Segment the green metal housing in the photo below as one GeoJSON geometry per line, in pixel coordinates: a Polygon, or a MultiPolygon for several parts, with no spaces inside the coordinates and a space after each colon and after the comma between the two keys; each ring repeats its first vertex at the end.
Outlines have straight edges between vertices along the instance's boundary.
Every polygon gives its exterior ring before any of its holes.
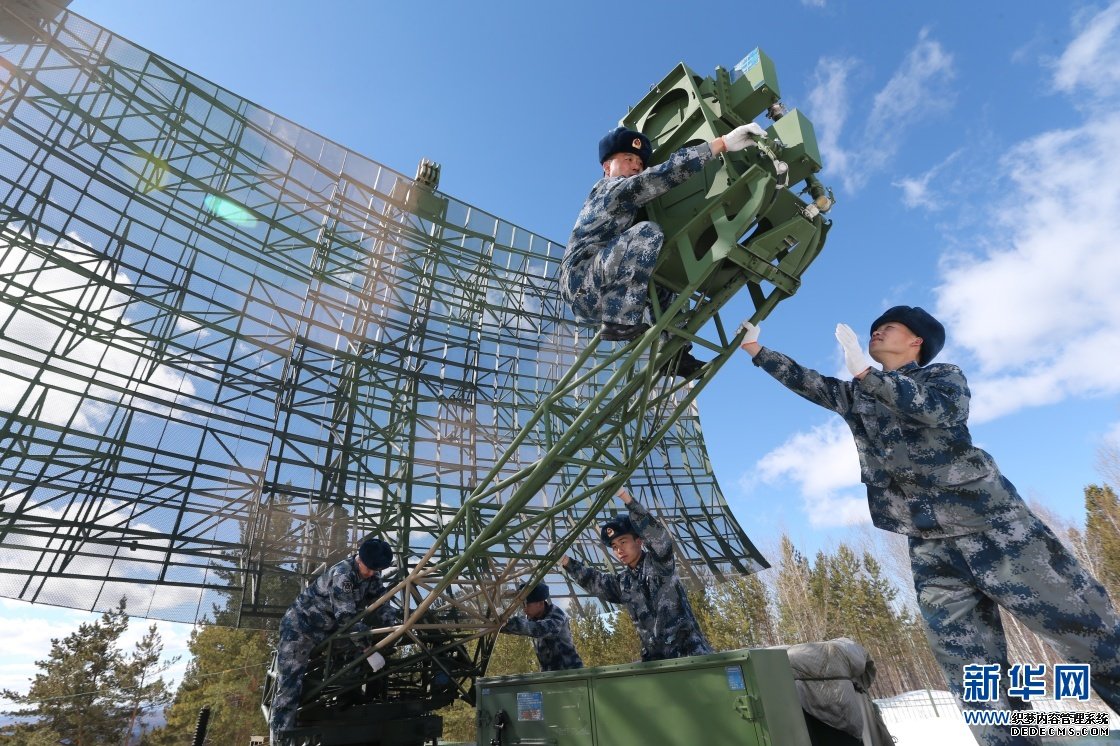
{"type": "Polygon", "coordinates": [[[809,746],[809,738],[785,650],[777,649],[736,650],[704,656],[527,675],[485,678],[478,681],[477,746],[499,743],[503,746],[616,746],[622,744],[753,746],[809,746]]]}

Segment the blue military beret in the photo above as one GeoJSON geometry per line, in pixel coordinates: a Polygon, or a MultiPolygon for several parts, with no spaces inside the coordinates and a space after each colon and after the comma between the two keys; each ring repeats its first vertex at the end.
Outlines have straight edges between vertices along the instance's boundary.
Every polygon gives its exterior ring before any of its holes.
{"type": "Polygon", "coordinates": [[[599,141],[599,162],[603,163],[616,153],[632,153],[639,156],[644,167],[648,163],[652,155],[652,147],[649,139],[642,133],[622,127],[618,127],[610,132],[599,141]]]}
{"type": "Polygon", "coordinates": [[[923,366],[929,363],[943,348],[945,340],[945,331],[943,325],[922,308],[906,306],[895,306],[886,311],[871,324],[871,333],[881,326],[889,322],[896,322],[905,325],[910,331],[923,340],[919,353],[918,363],[923,366]]]}
{"type": "MultiPolygon", "coordinates": [[[[532,589],[526,597],[526,603],[531,603],[548,600],[550,597],[550,591],[548,586],[544,583],[540,583],[532,589]]],[[[522,584],[521,588],[524,589],[526,584],[522,584]]]]}
{"type": "Polygon", "coordinates": [[[615,538],[629,534],[639,537],[638,533],[632,523],[628,514],[620,513],[613,518],[604,523],[601,527],[601,539],[608,547],[615,538]]]}
{"type": "Polygon", "coordinates": [[[390,545],[382,539],[371,538],[364,541],[359,548],[358,557],[367,568],[380,570],[389,567],[393,561],[393,554],[390,545]]]}

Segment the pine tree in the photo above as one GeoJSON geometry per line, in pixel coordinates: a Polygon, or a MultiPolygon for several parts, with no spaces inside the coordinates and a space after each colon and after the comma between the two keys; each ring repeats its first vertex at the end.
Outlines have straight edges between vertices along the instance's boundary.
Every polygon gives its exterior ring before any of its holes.
{"type": "Polygon", "coordinates": [[[710,585],[703,597],[705,606],[703,615],[698,615],[698,620],[709,641],[716,650],[729,650],[770,646],[778,643],[769,597],[766,588],[756,574],[735,577],[717,585],[710,585]]]}
{"type": "Polygon", "coordinates": [[[604,659],[591,665],[611,665],[635,662],[641,660],[641,643],[635,625],[628,612],[623,608],[619,607],[614,610],[610,617],[610,636],[604,659]]]}
{"type": "Polygon", "coordinates": [[[210,624],[193,629],[188,647],[192,658],[170,708],[166,712],[166,725],[151,733],[151,744],[173,746],[189,742],[194,732],[199,711],[205,706],[210,706],[209,742],[225,744],[248,744],[250,736],[267,734],[268,729],[260,708],[265,673],[274,643],[274,633],[261,630],[236,629],[210,624]]]}
{"type": "Polygon", "coordinates": [[[813,575],[823,578],[823,587],[817,592],[819,607],[824,610],[825,620],[824,639],[834,639],[838,637],[847,637],[858,640],[861,630],[866,622],[868,600],[862,584],[860,563],[851,548],[842,543],[834,555],[829,556],[819,553],[813,575]]]}
{"type": "Polygon", "coordinates": [[[742,629],[743,636],[739,641],[738,647],[765,647],[779,644],[771,600],[766,587],[756,573],[747,576],[735,578],[721,587],[728,608],[740,609],[744,622],[742,629]]]}
{"type": "Polygon", "coordinates": [[[600,607],[594,603],[586,603],[578,606],[574,604],[569,607],[569,615],[575,647],[580,654],[585,666],[589,667],[601,665],[613,656],[612,647],[612,630],[600,607]]]}
{"type": "Polygon", "coordinates": [[[1095,560],[1094,565],[1095,574],[1114,600],[1120,599],[1120,503],[1115,492],[1111,486],[1090,485],[1084,489],[1086,513],[1085,538],[1090,554],[1095,560]]]}
{"type": "Polygon", "coordinates": [[[294,519],[290,511],[295,499],[284,495],[274,495],[267,503],[254,506],[253,521],[244,523],[240,526],[240,545],[245,548],[228,553],[229,569],[216,569],[215,574],[228,584],[231,590],[221,592],[225,595],[224,603],[213,608],[213,619],[216,624],[231,626],[253,626],[275,628],[278,624],[280,615],[298,595],[302,589],[300,576],[295,572],[297,563],[293,562],[290,550],[294,519]]]}
{"type": "Polygon", "coordinates": [[[2,736],[7,743],[22,744],[51,739],[77,746],[95,746],[120,743],[124,740],[134,713],[148,703],[158,701],[166,685],[156,675],[162,644],[153,626],[131,656],[126,656],[117,645],[127,628],[126,603],[123,597],[117,607],[103,613],[99,621],[80,624],[78,631],[62,639],[52,639],[48,658],[35,662],[39,668],[26,695],[4,689],[2,696],[26,708],[12,713],[33,718],[35,722],[13,726],[2,736]]]}
{"type": "Polygon", "coordinates": [[[898,592],[884,576],[880,563],[870,552],[864,551],[862,558],[862,571],[859,590],[859,605],[863,622],[852,637],[862,644],[876,663],[878,677],[888,680],[899,692],[921,687],[907,684],[908,678],[907,672],[913,668],[905,641],[905,634],[902,616],[896,606],[898,592]]]}
{"type": "Polygon", "coordinates": [[[178,660],[178,656],[166,662],[161,662],[163,647],[162,638],[155,624],[151,624],[145,635],[136,645],[126,662],[123,671],[127,686],[125,690],[130,711],[128,730],[129,735],[126,746],[132,742],[132,735],[140,718],[144,713],[161,710],[172,700],[166,681],[159,675],[178,660]]]}
{"type": "Polygon", "coordinates": [[[775,599],[777,610],[777,629],[781,644],[792,644],[824,638],[824,621],[820,609],[815,602],[821,593],[819,576],[811,576],[809,564],[803,555],[798,552],[787,535],[782,535],[780,544],[778,568],[775,583],[775,599]]]}

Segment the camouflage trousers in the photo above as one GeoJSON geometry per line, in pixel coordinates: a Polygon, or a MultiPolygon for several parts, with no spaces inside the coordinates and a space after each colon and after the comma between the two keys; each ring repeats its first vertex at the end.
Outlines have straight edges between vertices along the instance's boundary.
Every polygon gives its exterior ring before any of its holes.
{"type": "Polygon", "coordinates": [[[302,689],[302,679],[306,670],[311,651],[319,641],[318,636],[300,629],[298,620],[290,613],[286,613],[281,622],[277,661],[277,681],[270,713],[270,727],[273,743],[276,743],[281,732],[295,727],[302,689]]]}
{"type": "MultiPolygon", "coordinates": [[[[648,295],[649,282],[657,262],[665,235],[657,224],[644,221],[636,224],[600,249],[595,256],[572,267],[561,278],[561,291],[578,319],[629,325],[641,323],[649,306],[648,295]]],[[[672,301],[675,295],[659,287],[658,296],[663,307],[672,301]]]]}
{"type": "MultiPolygon", "coordinates": [[[[1092,687],[1106,705],[1120,712],[1120,620],[1103,586],[1087,572],[1044,523],[1034,515],[1001,528],[957,537],[925,540],[911,537],[909,541],[914,581],[931,648],[961,706],[968,709],[1026,709],[1029,704],[1006,695],[1008,659],[1007,643],[997,607],[1002,607],[1030,629],[1047,640],[1067,662],[1090,665],[1092,687]],[[968,664],[1000,664],[1002,677],[997,702],[963,702],[964,682],[962,666],[968,664]]],[[[1008,726],[973,727],[973,732],[980,744],[1001,746],[1038,743],[1033,739],[1012,736],[1008,726]]],[[[1048,682],[1046,696],[1053,698],[1052,676],[1048,682]]],[[[1030,665],[1037,661],[1016,661],[1030,665]]]]}

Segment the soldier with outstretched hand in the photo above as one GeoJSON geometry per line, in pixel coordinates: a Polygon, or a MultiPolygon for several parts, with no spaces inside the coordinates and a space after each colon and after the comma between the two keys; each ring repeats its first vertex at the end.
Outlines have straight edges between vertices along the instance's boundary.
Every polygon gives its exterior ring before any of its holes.
{"type": "Polygon", "coordinates": [[[588,567],[566,555],[561,558],[562,569],[580,586],[602,600],[623,605],[635,623],[641,644],[641,660],[648,661],[707,654],[714,652],[700,629],[676,570],[672,539],[668,531],[623,488],[617,494],[629,511],[603,523],[600,533],[602,541],[610,547],[624,569],[611,575],[588,567]]]}
{"type": "MultiPolygon", "coordinates": [[[[1120,621],[1104,588],[1087,572],[1044,523],[1033,514],[988,453],[974,446],[967,426],[970,392],[963,372],[953,364],[929,364],[942,348],[946,334],[942,325],[922,308],[896,305],[871,323],[870,355],[883,369],[872,367],[853,330],[841,323],[836,330],[852,380],[840,380],[803,367],[788,357],[758,344],[759,327],[744,321],[741,347],[752,356],[754,363],[795,393],[842,416],[853,433],[874,524],[879,528],[908,536],[914,583],[932,649],[956,697],[964,700],[964,665],[999,664],[1002,684],[996,702],[961,701],[967,709],[1029,709],[1029,703],[1007,697],[1007,645],[999,614],[1000,606],[1047,640],[1069,662],[1090,664],[1092,687],[1109,707],[1120,712],[1120,621]]],[[[984,744],[1033,744],[1001,725],[972,729],[984,744]]]]}
{"type": "Polygon", "coordinates": [[[552,671],[583,668],[583,663],[575,647],[567,615],[561,608],[550,601],[550,588],[543,582],[532,588],[526,597],[522,614],[513,616],[500,631],[504,633],[531,637],[536,654],[542,671],[552,671]]]}
{"type": "MultiPolygon", "coordinates": [[[[357,554],[334,565],[303,590],[281,619],[277,661],[278,673],[276,687],[270,713],[270,727],[273,745],[278,743],[284,731],[295,727],[305,671],[313,648],[383,595],[386,591],[380,580],[380,572],[394,563],[390,544],[378,538],[370,538],[362,543],[357,554]]],[[[374,614],[380,627],[400,621],[400,611],[385,603],[374,614]]],[[[376,671],[385,665],[385,658],[379,652],[367,651],[369,665],[376,671]]],[[[352,632],[359,633],[370,630],[366,624],[359,622],[350,627],[352,632]]]]}
{"type": "MultiPolygon", "coordinates": [[[[649,284],[665,238],[661,227],[650,221],[635,222],[642,206],[700,172],[705,163],[721,153],[744,150],[766,135],[760,126],[751,122],[709,142],[679,149],[663,163],[647,169],[653,148],[643,133],[620,127],[608,133],[599,143],[599,158],[604,176],[594,185],[579,214],[561,262],[559,286],[577,319],[601,323],[600,338],[609,341],[632,341],[650,327],[645,321],[649,306],[649,284]]],[[[696,373],[703,365],[685,349],[677,362],[676,374],[686,378],[696,373]]],[[[657,288],[662,308],[672,302],[673,295],[663,288],[657,288]]]]}

